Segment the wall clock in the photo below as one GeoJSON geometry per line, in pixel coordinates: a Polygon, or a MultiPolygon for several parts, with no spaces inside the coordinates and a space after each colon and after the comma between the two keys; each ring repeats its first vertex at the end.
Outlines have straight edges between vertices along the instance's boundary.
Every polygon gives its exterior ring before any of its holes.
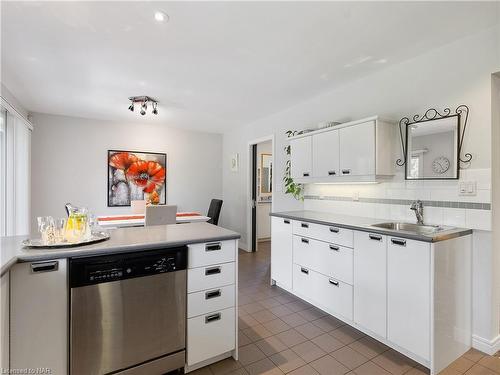
{"type": "Polygon", "coordinates": [[[450,166],[450,162],[448,158],[441,156],[442,157],[438,157],[433,161],[432,166],[434,173],[438,174],[442,174],[448,171],[450,166]]]}

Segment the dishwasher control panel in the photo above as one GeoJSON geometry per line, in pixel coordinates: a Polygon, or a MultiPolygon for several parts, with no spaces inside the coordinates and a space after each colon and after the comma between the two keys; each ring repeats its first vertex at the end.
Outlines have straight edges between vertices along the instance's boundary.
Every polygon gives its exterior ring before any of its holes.
{"type": "Polygon", "coordinates": [[[187,269],[187,246],[157,250],[109,255],[78,258],[74,258],[70,260],[70,287],[77,287],[122,280],[139,277],[149,276],[162,273],[183,270],[187,269]]]}

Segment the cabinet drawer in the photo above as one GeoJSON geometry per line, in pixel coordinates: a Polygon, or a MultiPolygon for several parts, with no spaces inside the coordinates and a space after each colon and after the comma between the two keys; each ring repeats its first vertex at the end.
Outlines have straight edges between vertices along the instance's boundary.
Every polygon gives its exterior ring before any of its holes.
{"type": "Polygon", "coordinates": [[[336,315],[340,315],[352,321],[353,311],[353,287],[339,280],[328,277],[305,267],[294,264],[293,277],[293,284],[295,292],[308,298],[319,307],[325,309],[329,312],[336,315]]]}
{"type": "Polygon", "coordinates": [[[236,251],[235,240],[229,241],[219,241],[195,244],[188,245],[188,268],[193,268],[205,266],[207,265],[223,263],[235,261],[236,251]]]}
{"type": "Polygon", "coordinates": [[[235,324],[235,308],[230,308],[188,319],[187,322],[187,364],[192,365],[235,349],[236,345],[235,324]]]}
{"type": "Polygon", "coordinates": [[[335,278],[352,285],[353,281],[353,249],[342,246],[299,236],[293,236],[293,259],[294,263],[310,268],[325,275],[335,278]]]}
{"type": "Polygon", "coordinates": [[[353,247],[353,230],[341,228],[338,227],[312,223],[301,221],[293,221],[293,234],[312,238],[348,247],[353,247]]]}
{"type": "Polygon", "coordinates": [[[192,293],[189,293],[187,299],[187,312],[188,318],[190,318],[215,311],[229,308],[235,306],[235,285],[230,285],[228,286],[220,287],[192,293]]]}
{"type": "Polygon", "coordinates": [[[188,270],[187,291],[190,293],[205,290],[233,284],[235,283],[235,262],[226,263],[190,269],[188,270]]]}

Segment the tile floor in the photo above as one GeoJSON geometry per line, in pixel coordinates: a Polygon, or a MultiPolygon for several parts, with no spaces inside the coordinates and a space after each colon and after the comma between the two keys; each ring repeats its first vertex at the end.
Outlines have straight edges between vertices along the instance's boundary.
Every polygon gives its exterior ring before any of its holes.
{"type": "MultiPolygon", "coordinates": [[[[240,252],[239,267],[239,361],[227,359],[190,373],[194,375],[277,375],[281,374],[298,375],[398,375],[403,374],[414,375],[429,374],[428,370],[406,357],[321,311],[276,287],[270,287],[270,243],[260,243],[260,250],[256,253],[240,252]]],[[[500,375],[500,358],[496,356],[488,356],[476,350],[471,350],[440,373],[446,375],[500,375]]]]}

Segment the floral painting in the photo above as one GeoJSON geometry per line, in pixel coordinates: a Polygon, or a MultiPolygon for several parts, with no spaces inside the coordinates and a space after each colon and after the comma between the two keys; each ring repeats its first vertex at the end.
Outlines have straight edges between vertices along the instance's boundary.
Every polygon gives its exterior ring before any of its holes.
{"type": "Polygon", "coordinates": [[[166,204],[166,154],[113,150],[108,150],[108,207],[121,206],[130,206],[132,200],[145,200],[152,204],[166,204]]]}

